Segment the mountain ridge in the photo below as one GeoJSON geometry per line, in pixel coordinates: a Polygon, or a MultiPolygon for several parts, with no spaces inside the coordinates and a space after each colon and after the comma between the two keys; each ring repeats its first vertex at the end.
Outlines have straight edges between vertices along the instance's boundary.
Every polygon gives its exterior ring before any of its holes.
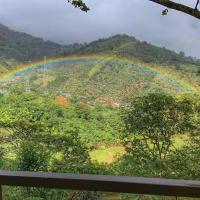
{"type": "Polygon", "coordinates": [[[153,63],[165,65],[173,65],[177,66],[180,64],[185,64],[200,65],[200,60],[195,59],[191,57],[186,57],[184,52],[177,53],[171,50],[164,48],[158,47],[154,45],[147,42],[143,42],[136,39],[135,37],[124,34],[120,35],[120,34],[112,36],[107,38],[101,39],[96,40],[92,42],[83,44],[61,45],[50,41],[45,41],[40,38],[31,36],[31,35],[12,30],[5,26],[0,23],[0,65],[7,68],[11,68],[15,65],[26,62],[30,60],[36,60],[40,59],[44,56],[50,57],[62,55],[77,54],[109,54],[135,58],[148,63],[153,63]]]}

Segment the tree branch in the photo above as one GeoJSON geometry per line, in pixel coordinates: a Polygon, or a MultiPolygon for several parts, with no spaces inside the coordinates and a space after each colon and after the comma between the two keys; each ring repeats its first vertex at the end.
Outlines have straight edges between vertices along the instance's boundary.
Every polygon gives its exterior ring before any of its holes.
{"type": "Polygon", "coordinates": [[[75,7],[77,7],[81,10],[85,12],[89,11],[91,9],[81,0],[67,0],[68,3],[70,3],[75,7]]]}
{"type": "Polygon", "coordinates": [[[168,8],[180,11],[187,14],[192,16],[198,19],[200,19],[200,11],[198,10],[197,9],[197,5],[198,7],[199,0],[197,0],[197,3],[195,8],[192,8],[188,6],[181,4],[168,0],[148,0],[158,4],[165,6],[168,8]]]}
{"type": "Polygon", "coordinates": [[[199,0],[197,0],[196,7],[195,5],[195,10],[197,10],[199,2],[199,0]]]}
{"type": "MultiPolygon", "coordinates": [[[[171,0],[148,0],[153,2],[164,6],[168,8],[183,12],[198,19],[200,19],[200,11],[196,8],[198,8],[198,3],[199,5],[200,0],[196,0],[196,4],[194,8],[188,6],[183,4],[177,3],[171,0]]],[[[80,8],[81,10],[86,12],[90,10],[88,6],[85,4],[83,0],[67,0],[68,3],[70,3],[76,7],[80,8]]],[[[167,14],[168,10],[166,8],[164,13],[163,11],[163,15],[167,14]]]]}

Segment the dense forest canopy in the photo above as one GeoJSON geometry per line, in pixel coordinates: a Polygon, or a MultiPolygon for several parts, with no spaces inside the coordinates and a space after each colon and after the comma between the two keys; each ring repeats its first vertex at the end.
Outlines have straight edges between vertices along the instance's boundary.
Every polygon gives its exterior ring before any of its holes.
{"type": "MultiPolygon", "coordinates": [[[[144,96],[134,97],[128,100],[129,103],[118,109],[114,109],[100,104],[91,106],[86,103],[74,100],[67,108],[50,98],[42,96],[34,92],[22,92],[20,88],[16,88],[6,94],[0,96],[0,112],[1,116],[0,121],[1,158],[0,163],[1,169],[12,170],[35,171],[63,172],[105,174],[139,176],[176,178],[187,179],[199,179],[199,165],[200,161],[199,140],[200,99],[199,95],[189,95],[173,96],[159,93],[155,94],[152,93],[144,96]],[[111,146],[121,145],[121,156],[116,157],[111,163],[95,162],[93,151],[101,144],[111,146]]],[[[75,193],[71,191],[63,191],[27,189],[16,188],[14,194],[9,187],[5,192],[7,199],[14,199],[19,195],[23,196],[25,200],[30,198],[47,199],[62,199],[69,198],[75,195],[81,197],[82,193],[75,193]]],[[[91,196],[86,199],[104,199],[104,194],[88,194],[83,194],[91,196]]]]}

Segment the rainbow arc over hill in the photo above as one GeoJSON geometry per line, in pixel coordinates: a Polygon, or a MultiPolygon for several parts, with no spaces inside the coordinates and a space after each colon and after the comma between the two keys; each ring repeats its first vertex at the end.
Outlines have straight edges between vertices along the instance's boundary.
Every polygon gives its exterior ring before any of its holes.
{"type": "Polygon", "coordinates": [[[5,73],[0,74],[0,82],[22,76],[27,73],[36,69],[39,69],[45,66],[46,68],[56,66],[69,62],[81,62],[86,61],[84,62],[94,61],[98,62],[100,61],[104,62],[108,61],[112,61],[126,64],[135,65],[142,68],[146,70],[149,70],[156,73],[156,74],[164,76],[166,79],[174,81],[178,84],[180,84],[186,91],[196,93],[200,93],[200,87],[198,86],[193,85],[179,77],[179,76],[172,71],[162,66],[157,66],[153,64],[145,63],[132,58],[123,57],[107,55],[97,55],[94,54],[90,55],[72,55],[62,56],[58,57],[48,58],[44,64],[44,60],[40,60],[35,62],[27,63],[29,64],[24,64],[13,70],[11,70],[5,73]]]}

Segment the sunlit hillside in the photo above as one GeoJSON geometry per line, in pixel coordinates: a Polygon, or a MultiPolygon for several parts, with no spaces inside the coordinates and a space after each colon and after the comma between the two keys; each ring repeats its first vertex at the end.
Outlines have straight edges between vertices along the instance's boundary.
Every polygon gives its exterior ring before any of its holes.
{"type": "Polygon", "coordinates": [[[36,91],[41,94],[56,95],[63,95],[69,98],[85,99],[90,102],[99,102],[110,105],[119,105],[128,97],[133,95],[136,96],[140,96],[146,94],[155,92],[157,93],[161,92],[175,95],[186,93],[193,93],[197,91],[189,81],[183,81],[180,75],[175,76],[171,75],[170,71],[164,71],[151,67],[145,67],[144,65],[136,64],[125,61],[105,60],[95,61],[76,61],[57,64],[48,67],[44,69],[44,66],[38,69],[34,69],[17,78],[17,80],[10,83],[8,80],[8,85],[20,85],[23,89],[25,91],[29,90],[36,91]]]}

